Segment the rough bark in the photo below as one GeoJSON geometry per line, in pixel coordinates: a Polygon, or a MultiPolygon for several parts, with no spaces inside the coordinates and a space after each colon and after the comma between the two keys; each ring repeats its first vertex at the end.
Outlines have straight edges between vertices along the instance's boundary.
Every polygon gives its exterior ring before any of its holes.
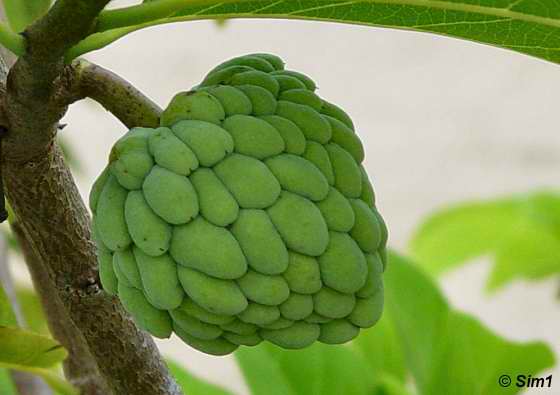
{"type": "Polygon", "coordinates": [[[12,230],[19,244],[35,288],[43,306],[51,334],[68,350],[69,356],[63,363],[65,375],[69,381],[79,389],[82,395],[105,395],[111,392],[103,378],[100,374],[96,363],[82,334],[71,320],[61,300],[53,283],[45,280],[48,276],[45,265],[34,252],[31,248],[17,221],[11,224],[12,230]]]}
{"type": "MultiPolygon", "coordinates": [[[[89,33],[99,12],[109,0],[58,0],[47,14],[25,31],[27,51],[10,70],[3,106],[8,125],[8,132],[2,140],[2,176],[7,197],[16,216],[21,238],[36,259],[31,263],[34,281],[45,295],[55,295],[53,304],[58,312],[64,311],[67,316],[60,316],[58,334],[68,331],[59,339],[62,343],[64,336],[72,337],[76,328],[81,334],[110,390],[117,395],[175,395],[181,392],[169,373],[151,337],[139,330],[117,300],[103,291],[99,281],[94,246],[91,240],[89,215],[81,199],[71,174],[54,139],[59,121],[66,110],[76,78],[75,68],[63,64],[63,53],[89,33]]],[[[76,345],[67,343],[74,354],[87,358],[83,344],[79,340],[76,345]]],[[[134,123],[131,118],[126,123],[134,123]]]]}

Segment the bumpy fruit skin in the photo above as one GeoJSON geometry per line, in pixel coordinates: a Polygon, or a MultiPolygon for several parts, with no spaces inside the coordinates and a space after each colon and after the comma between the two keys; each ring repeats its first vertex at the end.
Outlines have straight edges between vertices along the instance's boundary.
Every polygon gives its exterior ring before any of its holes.
{"type": "Polygon", "coordinates": [[[252,54],[229,60],[212,70],[194,90],[177,94],[162,115],[159,129],[134,128],[115,143],[108,165],[94,185],[90,198],[102,283],[107,292],[117,295],[139,326],[158,337],[169,337],[172,331],[192,347],[213,355],[227,355],[241,345],[253,346],[265,340],[290,350],[306,347],[317,341],[329,344],[341,344],[355,338],[361,329],[373,326],[380,318],[383,306],[383,274],[386,264],[387,228],[375,206],[373,189],[361,164],[365,153],[350,118],[342,109],[317,97],[313,80],[300,73],[284,69],[282,60],[270,54],[252,54]]]}

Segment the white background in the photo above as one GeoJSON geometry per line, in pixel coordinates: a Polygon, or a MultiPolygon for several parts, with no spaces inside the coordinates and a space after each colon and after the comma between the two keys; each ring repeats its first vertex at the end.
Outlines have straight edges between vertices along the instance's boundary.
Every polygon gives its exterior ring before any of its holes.
{"type": "MultiPolygon", "coordinates": [[[[174,93],[197,84],[208,70],[227,58],[253,52],[268,52],[280,55],[287,63],[288,68],[305,72],[317,82],[321,96],[343,107],[352,116],[366,148],[366,165],[377,193],[379,208],[388,223],[391,246],[405,251],[412,231],[429,212],[448,203],[560,185],[560,136],[558,123],[560,108],[560,66],[492,47],[426,34],[327,23],[263,20],[233,20],[221,29],[212,22],[199,22],[162,26],[135,33],[98,52],[88,55],[89,59],[114,71],[131,82],[162,106],[166,105],[174,93]]],[[[558,279],[534,283],[518,282],[492,295],[484,294],[483,287],[490,265],[482,260],[443,277],[443,288],[454,306],[475,315],[495,331],[515,340],[546,340],[560,356],[560,302],[557,298],[558,279]]],[[[126,129],[93,101],[73,105],[63,121],[69,125],[62,133],[78,154],[84,169],[77,181],[85,198],[93,180],[105,165],[110,146],[126,129]]],[[[175,339],[157,342],[163,352],[181,361],[195,373],[244,395],[248,393],[232,357],[218,358],[198,353],[175,339]]],[[[560,369],[555,368],[552,390],[533,390],[534,394],[560,393],[560,369]]]]}

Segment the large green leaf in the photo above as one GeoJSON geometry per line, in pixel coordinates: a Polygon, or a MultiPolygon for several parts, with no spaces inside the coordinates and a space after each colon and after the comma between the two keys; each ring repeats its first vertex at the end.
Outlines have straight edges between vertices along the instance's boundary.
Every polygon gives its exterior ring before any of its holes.
{"type": "Polygon", "coordinates": [[[451,309],[433,281],[417,266],[394,254],[391,254],[389,268],[386,275],[387,310],[394,323],[406,357],[406,361],[420,394],[440,394],[443,387],[448,395],[471,395],[516,394],[521,389],[516,387],[501,388],[497,383],[499,376],[506,373],[513,377],[519,374],[534,374],[552,366],[555,359],[549,347],[540,342],[520,343],[507,340],[493,333],[472,317],[451,309]]]}
{"type": "Polygon", "coordinates": [[[286,377],[279,364],[268,352],[266,348],[261,345],[253,348],[249,348],[243,347],[236,351],[235,356],[241,369],[246,382],[252,394],[283,395],[296,395],[297,393],[293,383],[286,377]]]}
{"type": "Polygon", "coordinates": [[[69,58],[100,48],[131,32],[151,25],[186,20],[237,18],[278,18],[327,21],[396,28],[435,33],[481,42],[513,50],[555,62],[560,62],[560,2],[554,1],[519,0],[360,0],[352,1],[330,0],[273,0],[257,1],[235,0],[159,0],[121,9],[103,11],[96,26],[99,33],[87,38],[70,52],[69,58]]]}
{"type": "MultiPolygon", "coordinates": [[[[0,282],[0,326],[17,326],[17,320],[12,308],[9,300],[0,282]]],[[[0,264],[4,264],[2,261],[0,264]]]]}
{"type": "Polygon", "coordinates": [[[3,0],[6,15],[11,28],[17,32],[24,31],[25,27],[44,14],[50,6],[52,0],[3,0]]]}
{"type": "Polygon", "coordinates": [[[33,289],[27,286],[21,285],[16,285],[16,293],[26,324],[26,328],[34,332],[46,335],[48,335],[49,331],[41,302],[33,289]]]}
{"type": "Polygon", "coordinates": [[[5,395],[17,395],[17,392],[15,386],[8,370],[6,369],[0,368],[0,394],[5,395]]]}
{"type": "Polygon", "coordinates": [[[352,342],[352,347],[362,353],[370,369],[375,372],[382,372],[383,374],[376,374],[374,378],[377,381],[389,381],[386,383],[376,383],[383,387],[392,385],[389,382],[396,381],[405,382],[407,375],[407,369],[404,352],[401,339],[396,331],[394,319],[391,316],[391,312],[385,309],[382,319],[378,322],[374,328],[368,330],[362,331],[358,337],[352,342]]]}
{"type": "Polygon", "coordinates": [[[253,395],[268,394],[297,395],[410,395],[411,390],[408,386],[411,376],[417,393],[421,395],[441,394],[443,387],[449,395],[497,395],[518,393],[520,388],[502,389],[497,382],[500,375],[534,374],[553,365],[555,359],[547,346],[539,342],[523,343],[512,342],[493,333],[474,318],[459,312],[450,307],[434,281],[417,266],[394,254],[390,254],[388,269],[385,275],[386,291],[386,307],[382,319],[375,327],[363,331],[351,345],[335,346],[317,344],[302,350],[290,351],[265,343],[253,348],[242,347],[235,354],[253,395]]]}
{"type": "Polygon", "coordinates": [[[479,256],[489,255],[494,258],[495,264],[487,284],[489,289],[494,289],[516,278],[539,279],[560,272],[560,195],[552,192],[540,192],[532,194],[490,201],[469,203],[441,211],[428,218],[417,231],[411,242],[411,256],[435,275],[442,273],[479,256]]]}
{"type": "Polygon", "coordinates": [[[166,359],[167,365],[173,376],[185,394],[194,395],[232,395],[230,392],[220,387],[195,376],[176,362],[170,359],[166,359]]]}
{"type": "Polygon", "coordinates": [[[302,350],[292,351],[285,350],[269,344],[262,344],[253,348],[242,348],[235,354],[245,377],[254,395],[262,394],[325,395],[369,395],[374,387],[373,379],[363,356],[347,346],[330,346],[319,343],[302,350]]]}
{"type": "Polygon", "coordinates": [[[69,383],[49,369],[56,366],[66,358],[67,354],[66,350],[54,340],[46,336],[41,335],[25,330],[19,328],[0,326],[0,368],[24,371],[41,376],[49,385],[54,390],[63,395],[78,395],[77,390],[69,383]]]}
{"type": "Polygon", "coordinates": [[[232,395],[232,393],[222,388],[207,382],[193,375],[187,370],[175,361],[168,359],[166,361],[168,368],[185,394],[194,395],[232,395]]]}
{"type": "Polygon", "coordinates": [[[66,350],[57,342],[49,337],[18,328],[0,326],[0,364],[18,365],[35,368],[46,368],[51,367],[65,359],[67,355],[66,350]]]}

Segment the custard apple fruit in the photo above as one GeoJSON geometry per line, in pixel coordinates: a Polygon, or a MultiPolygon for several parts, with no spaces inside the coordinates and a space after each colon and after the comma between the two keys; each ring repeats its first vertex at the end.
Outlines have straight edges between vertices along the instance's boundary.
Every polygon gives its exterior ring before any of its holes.
{"type": "Polygon", "coordinates": [[[344,343],[356,337],[361,329],[373,326],[381,315],[383,304],[382,274],[385,268],[387,229],[375,206],[374,192],[363,167],[364,151],[350,118],[343,110],[317,96],[315,82],[301,73],[285,70],[282,60],[270,54],[254,54],[231,59],[212,70],[197,88],[176,95],[161,116],[161,128],[133,128],[114,144],[107,166],[93,186],[90,199],[101,281],[106,292],[117,296],[139,326],[157,337],[164,338],[175,332],[184,342],[208,354],[221,355],[233,352],[239,345],[253,346],[265,340],[287,349],[303,348],[317,341],[330,344],[344,343]]]}

